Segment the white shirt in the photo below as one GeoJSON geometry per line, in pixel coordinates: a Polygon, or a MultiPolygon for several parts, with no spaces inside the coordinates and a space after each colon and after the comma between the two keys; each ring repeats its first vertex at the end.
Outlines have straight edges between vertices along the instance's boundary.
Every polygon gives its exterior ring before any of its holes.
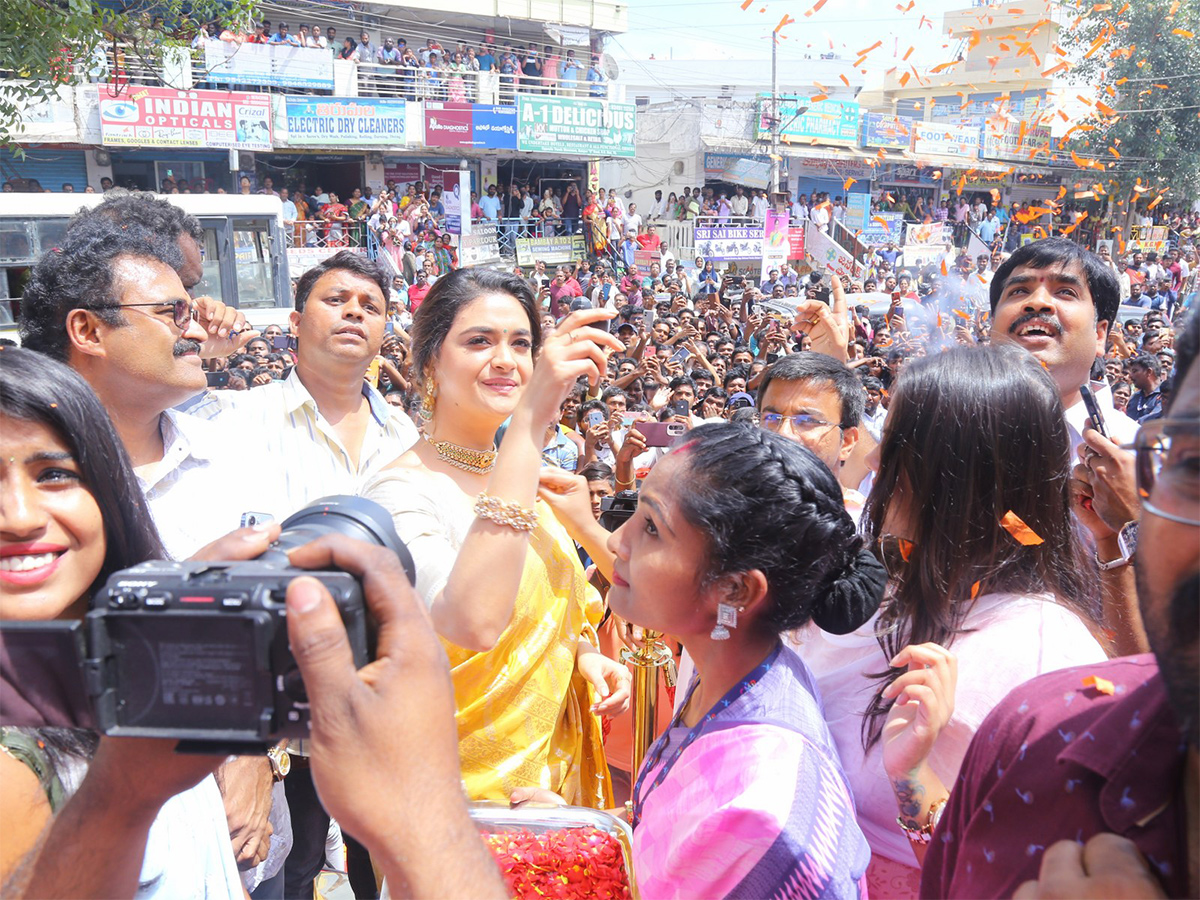
{"type": "Polygon", "coordinates": [[[260,511],[281,519],[292,513],[281,490],[282,482],[262,452],[254,446],[228,440],[228,433],[210,421],[169,409],[159,418],[165,453],[161,462],[137,468],[136,475],[165,548],[173,559],[186,559],[205,545],[240,527],[242,513],[260,511]]]}
{"type": "Polygon", "coordinates": [[[809,217],[808,207],[798,201],[794,201],[791,206],[791,216],[795,221],[800,222],[806,221],[809,217]]]}
{"type": "Polygon", "coordinates": [[[242,392],[210,391],[188,405],[187,411],[202,418],[215,419],[226,440],[239,446],[261,446],[281,472],[283,503],[294,512],[317,499],[336,494],[357,495],[368,480],[410,448],[420,436],[408,416],[388,404],[376,390],[364,381],[361,390],[370,405],[370,417],[356,464],[294,370],[287,379],[242,392]]]}
{"type": "MultiPolygon", "coordinates": [[[[1090,386],[1104,421],[1105,427],[1111,440],[1120,445],[1127,445],[1133,442],[1139,427],[1138,423],[1113,406],[1110,386],[1105,382],[1091,381],[1090,386]]],[[[1081,398],[1071,407],[1065,410],[1065,416],[1070,432],[1071,463],[1075,463],[1078,459],[1077,450],[1083,442],[1082,431],[1089,416],[1081,398]]]]}
{"type": "Polygon", "coordinates": [[[735,194],[730,200],[730,204],[733,215],[741,217],[745,216],[749,207],[749,199],[744,195],[739,195],[735,194]]]}
{"type": "Polygon", "coordinates": [[[868,413],[864,410],[862,417],[862,424],[878,444],[882,441],[882,432],[887,413],[887,409],[881,403],[877,406],[874,414],[868,413]]]}
{"type": "Polygon", "coordinates": [[[665,214],[666,208],[666,199],[659,197],[653,201],[648,214],[648,220],[652,221],[660,218],[665,214]]]}
{"type": "MultiPolygon", "coordinates": [[[[1048,595],[989,594],[979,597],[965,617],[964,627],[973,630],[956,636],[949,648],[959,660],[954,713],[935,744],[928,763],[945,785],[953,787],[969,743],[985,717],[1012,689],[1037,675],[1073,666],[1099,663],[1107,656],[1079,618],[1048,595]]],[[[878,615],[849,635],[829,635],[812,624],[789,638],[817,680],[825,714],[855,800],[858,822],[874,853],[911,867],[918,866],[909,841],[896,823],[899,808],[884,769],[880,743],[865,753],[862,740],[863,712],[881,682],[867,676],[887,669],[887,659],[874,634],[878,615]]]]}
{"type": "Polygon", "coordinates": [[[813,208],[811,215],[811,219],[816,226],[824,231],[829,222],[829,216],[828,209],[823,206],[818,206],[813,208]]]}
{"type": "Polygon", "coordinates": [[[753,217],[757,219],[765,219],[765,215],[768,207],[768,203],[766,198],[760,195],[753,198],[752,203],[753,213],[753,217]]]}
{"type": "Polygon", "coordinates": [[[642,216],[638,213],[629,213],[625,219],[625,227],[626,231],[632,230],[636,233],[640,230],[642,223],[642,216]]]}

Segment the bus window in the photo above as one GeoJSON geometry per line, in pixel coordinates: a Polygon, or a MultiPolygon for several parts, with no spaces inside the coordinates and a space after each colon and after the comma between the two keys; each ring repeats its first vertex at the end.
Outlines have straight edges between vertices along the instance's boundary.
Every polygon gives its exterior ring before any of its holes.
{"type": "Polygon", "coordinates": [[[201,243],[202,267],[202,279],[189,291],[193,297],[208,296],[223,302],[229,303],[224,294],[220,270],[221,264],[221,250],[224,239],[224,220],[213,223],[205,219],[201,243]]]}
{"type": "Polygon", "coordinates": [[[30,220],[15,219],[17,220],[0,220],[0,264],[29,264],[34,257],[33,243],[31,238],[32,224],[30,220]]]}
{"type": "Polygon", "coordinates": [[[269,219],[248,219],[239,217],[233,221],[233,244],[236,264],[238,301],[239,309],[276,307],[274,280],[272,270],[269,219]]]}
{"type": "Polygon", "coordinates": [[[37,249],[39,256],[55,247],[61,247],[65,240],[68,220],[56,218],[39,220],[36,224],[37,230],[37,249]]]}

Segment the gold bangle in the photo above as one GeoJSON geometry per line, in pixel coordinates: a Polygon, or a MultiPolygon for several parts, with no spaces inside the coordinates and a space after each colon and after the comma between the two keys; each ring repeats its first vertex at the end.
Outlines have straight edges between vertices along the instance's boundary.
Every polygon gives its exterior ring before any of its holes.
{"type": "Polygon", "coordinates": [[[538,515],[536,510],[525,508],[514,502],[508,503],[481,492],[476,499],[473,511],[477,517],[489,520],[516,530],[530,532],[538,526],[538,515]]]}

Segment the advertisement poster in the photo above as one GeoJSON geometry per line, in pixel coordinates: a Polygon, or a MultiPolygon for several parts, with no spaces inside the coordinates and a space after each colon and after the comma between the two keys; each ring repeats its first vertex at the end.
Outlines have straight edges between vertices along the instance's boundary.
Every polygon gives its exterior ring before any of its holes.
{"type": "MultiPolygon", "coordinates": [[[[859,138],[859,126],[860,110],[858,103],[829,100],[812,101],[809,97],[780,97],[778,109],[780,137],[785,142],[796,142],[816,139],[827,144],[857,145],[859,138]]],[[[759,95],[757,139],[770,139],[772,105],[770,99],[759,95]]]]}
{"type": "Polygon", "coordinates": [[[290,146],[398,146],[420,142],[419,120],[412,126],[419,108],[401,99],[386,99],[288,96],[276,99],[285,101],[284,133],[278,136],[290,146]]]}
{"type": "Polygon", "coordinates": [[[635,266],[638,274],[644,277],[650,276],[651,272],[651,266],[656,263],[661,264],[661,254],[655,250],[649,250],[639,249],[635,251],[635,266]]]}
{"type": "Polygon", "coordinates": [[[693,242],[696,255],[708,261],[749,260],[760,261],[762,256],[763,231],[761,227],[695,227],[693,242]]]}
{"type": "Polygon", "coordinates": [[[843,224],[852,234],[858,235],[865,231],[868,223],[870,210],[870,194],[866,193],[853,192],[846,195],[846,207],[843,224]]]}
{"type": "Polygon", "coordinates": [[[536,260],[541,260],[549,265],[571,262],[586,257],[586,248],[583,234],[572,235],[525,238],[517,238],[515,242],[518,265],[533,265],[536,260]]]}
{"type": "Polygon", "coordinates": [[[450,233],[460,235],[469,235],[471,231],[470,208],[470,172],[460,170],[457,178],[453,183],[451,187],[443,191],[442,200],[446,215],[446,228],[450,233]]]}
{"type": "Polygon", "coordinates": [[[473,223],[470,234],[461,237],[459,241],[459,264],[463,267],[497,264],[501,262],[501,256],[497,228],[493,222],[473,223]]]}
{"type": "Polygon", "coordinates": [[[870,113],[863,116],[863,138],[862,143],[864,147],[891,149],[908,149],[912,143],[914,119],[898,116],[875,113],[870,113]]]}
{"type": "Polygon", "coordinates": [[[1126,244],[1126,250],[1140,250],[1144,252],[1153,251],[1161,253],[1167,251],[1169,226],[1153,226],[1131,225],[1130,230],[1130,237],[1126,244]]]}
{"type": "Polygon", "coordinates": [[[947,124],[918,122],[914,124],[914,137],[913,152],[917,154],[923,153],[968,159],[978,158],[980,133],[979,129],[974,127],[965,127],[947,124]]]}
{"type": "Polygon", "coordinates": [[[131,87],[129,92],[116,97],[101,95],[99,109],[102,143],[107,146],[187,147],[250,150],[272,150],[271,108],[269,94],[214,91],[184,91],[155,87],[131,87]]]}
{"type": "Polygon", "coordinates": [[[329,257],[340,251],[346,250],[366,256],[366,249],[342,246],[329,246],[327,247],[287,247],[287,254],[289,275],[294,278],[298,277],[308,270],[329,257]]]}
{"type": "Polygon", "coordinates": [[[943,246],[945,242],[946,223],[940,222],[933,223],[909,223],[906,230],[904,247],[916,247],[943,246]]]}
{"type": "Polygon", "coordinates": [[[789,228],[789,213],[768,209],[765,215],[762,248],[762,271],[765,275],[772,269],[778,269],[790,259],[789,228]]]}
{"type": "Polygon", "coordinates": [[[420,161],[412,160],[396,161],[385,158],[384,181],[394,181],[402,192],[409,184],[421,181],[425,182],[427,189],[438,186],[442,187],[444,192],[451,190],[458,178],[459,171],[456,164],[448,160],[442,163],[423,165],[420,161]]]}
{"type": "Polygon", "coordinates": [[[801,261],[805,260],[805,227],[802,225],[789,227],[788,233],[789,245],[789,260],[801,261]]]}
{"type": "Polygon", "coordinates": [[[635,154],[636,108],[634,103],[620,103],[597,99],[578,99],[518,94],[518,148],[523,151],[552,153],[559,156],[572,155],[633,158],[635,154]]]}
{"type": "Polygon", "coordinates": [[[855,261],[852,256],[810,222],[806,229],[806,257],[814,271],[840,276],[845,275],[853,279],[859,277],[863,267],[855,261]]]}
{"type": "Polygon", "coordinates": [[[881,245],[891,242],[899,244],[903,236],[904,222],[903,213],[881,212],[876,212],[868,219],[867,226],[859,236],[861,241],[869,245],[881,245]]]}
{"type": "Polygon", "coordinates": [[[296,47],[280,44],[239,44],[217,40],[205,40],[204,45],[204,66],[207,71],[197,74],[198,79],[218,84],[308,88],[334,90],[333,55],[329,50],[296,47]]]}

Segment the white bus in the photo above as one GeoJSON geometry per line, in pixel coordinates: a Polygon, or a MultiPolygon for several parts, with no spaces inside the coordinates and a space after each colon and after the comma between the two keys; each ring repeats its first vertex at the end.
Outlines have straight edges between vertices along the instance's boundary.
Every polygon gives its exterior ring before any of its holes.
{"type": "MultiPolygon", "coordinates": [[[[173,194],[163,197],[196,217],[204,228],[202,248],[204,277],[191,293],[212,296],[242,310],[252,326],[260,330],[270,323],[284,325],[293,304],[280,199],[266,195],[173,194]]],[[[104,199],[102,194],[0,193],[0,336],[16,339],[22,293],[32,267],[43,253],[62,244],[68,220],[81,208],[96,206],[104,199]]]]}

